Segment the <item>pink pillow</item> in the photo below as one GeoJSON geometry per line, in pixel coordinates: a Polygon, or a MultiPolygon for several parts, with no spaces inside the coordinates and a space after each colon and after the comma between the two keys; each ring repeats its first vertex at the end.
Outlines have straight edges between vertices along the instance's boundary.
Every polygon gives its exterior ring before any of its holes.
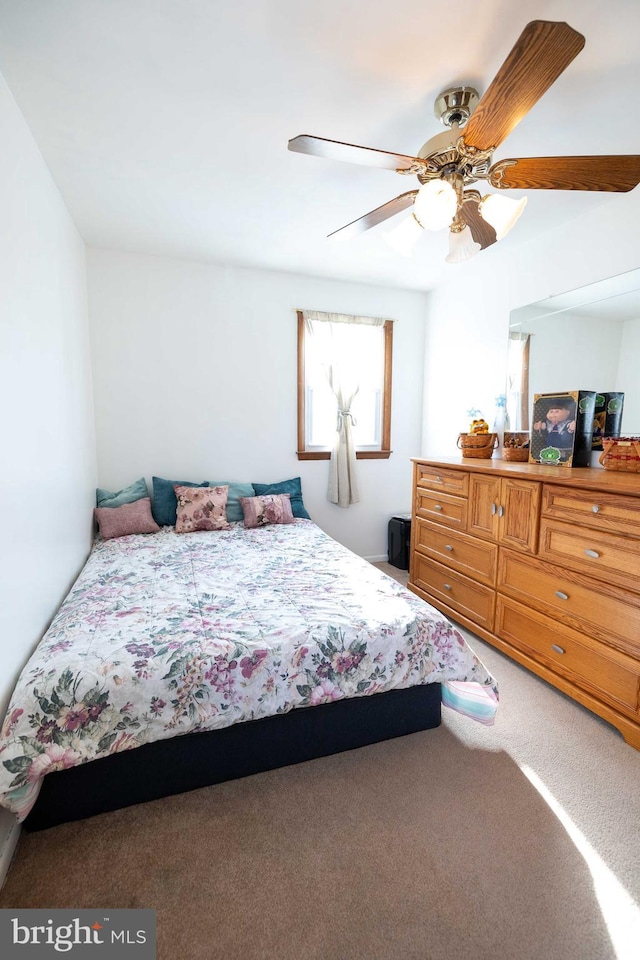
{"type": "Polygon", "coordinates": [[[177,508],[175,529],[176,533],[190,532],[202,530],[222,530],[231,528],[226,518],[226,506],[229,486],[194,487],[175,485],[174,489],[177,501],[177,508]]]}
{"type": "Polygon", "coordinates": [[[245,527],[250,528],[272,524],[285,524],[294,522],[290,499],[290,494],[284,494],[274,495],[270,494],[251,498],[245,497],[239,497],[243,511],[245,527]]]}
{"type": "Polygon", "coordinates": [[[94,512],[99,526],[100,533],[103,539],[108,539],[135,534],[153,533],[158,532],[160,528],[153,519],[150,506],[150,498],[146,497],[117,507],[107,507],[95,508],[94,512]]]}

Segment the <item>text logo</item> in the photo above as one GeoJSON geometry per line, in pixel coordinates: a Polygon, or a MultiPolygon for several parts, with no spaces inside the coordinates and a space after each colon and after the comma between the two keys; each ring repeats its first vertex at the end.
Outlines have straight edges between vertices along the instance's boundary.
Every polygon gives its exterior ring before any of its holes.
{"type": "Polygon", "coordinates": [[[156,911],[146,909],[84,910],[2,909],[0,913],[0,954],[4,958],[22,958],[26,960],[64,955],[76,956],[77,960],[96,956],[96,960],[131,957],[137,960],[156,960],[156,911]]]}

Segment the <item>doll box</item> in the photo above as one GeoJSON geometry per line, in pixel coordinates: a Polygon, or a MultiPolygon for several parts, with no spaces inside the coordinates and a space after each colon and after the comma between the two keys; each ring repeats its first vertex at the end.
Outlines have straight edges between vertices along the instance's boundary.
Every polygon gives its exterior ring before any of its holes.
{"type": "Polygon", "coordinates": [[[534,394],[529,462],[551,465],[582,467],[590,467],[591,457],[593,425],[596,397],[596,391],[570,391],[539,394],[534,394]]]}
{"type": "Polygon", "coordinates": [[[603,450],[603,437],[616,437],[620,435],[621,431],[624,396],[624,392],[604,392],[596,394],[596,400],[594,414],[592,445],[592,450],[603,450]]]}

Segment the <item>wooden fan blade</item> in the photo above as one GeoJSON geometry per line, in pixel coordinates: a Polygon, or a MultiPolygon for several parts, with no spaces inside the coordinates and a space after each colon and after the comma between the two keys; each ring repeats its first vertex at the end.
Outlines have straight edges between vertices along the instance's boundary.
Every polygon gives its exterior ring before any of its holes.
{"type": "Polygon", "coordinates": [[[413,205],[417,190],[413,190],[400,195],[365,215],[328,235],[330,237],[336,239],[349,239],[365,231],[413,205]]]}
{"type": "Polygon", "coordinates": [[[584,37],[565,23],[536,20],[527,25],[479,103],[463,131],[463,137],[466,145],[485,150],[497,147],[510,133],[583,48],[585,41],[584,37]]]}
{"type": "Polygon", "coordinates": [[[288,149],[292,151],[320,157],[326,159],[331,159],[392,170],[403,170],[424,169],[426,163],[418,158],[356,145],[305,135],[300,135],[288,141],[288,149]]]}
{"type": "Polygon", "coordinates": [[[481,216],[478,209],[478,200],[467,200],[462,203],[460,210],[460,214],[462,218],[470,228],[474,241],[480,244],[483,250],[497,241],[496,233],[493,227],[486,221],[481,216]]]}
{"type": "Polygon", "coordinates": [[[626,192],[634,188],[640,181],[640,155],[614,156],[542,157],[501,161],[489,170],[489,180],[493,186],[503,188],[576,190],[626,192]],[[497,169],[497,175],[492,178],[492,172],[497,169]]]}

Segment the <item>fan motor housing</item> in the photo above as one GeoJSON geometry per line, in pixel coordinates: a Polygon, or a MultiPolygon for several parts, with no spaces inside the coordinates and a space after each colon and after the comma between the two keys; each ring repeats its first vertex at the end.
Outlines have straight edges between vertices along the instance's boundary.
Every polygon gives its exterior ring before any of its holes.
{"type": "Polygon", "coordinates": [[[465,183],[470,183],[479,178],[484,178],[491,164],[491,157],[475,160],[463,158],[458,147],[461,133],[456,125],[441,133],[436,135],[425,142],[416,155],[427,162],[428,168],[426,172],[417,174],[419,182],[424,183],[447,172],[447,168],[454,168],[463,176],[465,183]]]}
{"type": "Polygon", "coordinates": [[[434,114],[448,129],[429,139],[418,151],[417,156],[427,162],[428,170],[418,173],[419,182],[424,183],[453,170],[462,175],[465,185],[485,176],[491,164],[491,157],[473,158],[464,157],[459,148],[461,132],[479,101],[478,91],[474,87],[458,85],[445,90],[437,97],[434,107],[434,114]]]}
{"type": "Polygon", "coordinates": [[[460,128],[465,125],[479,102],[480,98],[477,90],[470,86],[457,86],[446,89],[436,99],[434,107],[434,114],[444,126],[451,127],[455,124],[460,128]]]}

